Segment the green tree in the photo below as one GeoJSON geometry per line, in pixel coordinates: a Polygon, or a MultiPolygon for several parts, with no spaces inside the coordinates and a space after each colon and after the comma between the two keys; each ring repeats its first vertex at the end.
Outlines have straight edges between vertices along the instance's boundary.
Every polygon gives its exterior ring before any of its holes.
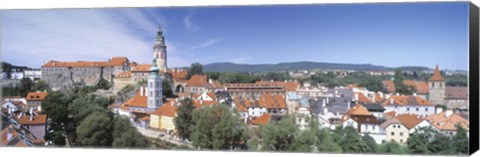
{"type": "Polygon", "coordinates": [[[113,118],[113,128],[112,137],[113,139],[112,146],[118,148],[136,148],[146,147],[148,146],[148,142],[143,135],[140,134],[131,124],[127,117],[118,115],[113,118]]]}
{"type": "Polygon", "coordinates": [[[418,129],[408,138],[407,143],[407,145],[409,153],[422,154],[427,154],[431,153],[429,146],[432,142],[434,139],[435,134],[438,132],[431,127],[422,127],[418,129]]]}
{"type": "Polygon", "coordinates": [[[209,149],[228,149],[237,146],[242,146],[241,144],[245,142],[246,135],[245,132],[245,126],[238,120],[240,119],[237,113],[232,112],[229,107],[222,104],[208,106],[202,107],[197,109],[192,112],[193,125],[191,127],[191,135],[190,135],[193,145],[198,148],[209,149]]]}
{"type": "Polygon", "coordinates": [[[76,136],[77,134],[76,141],[82,146],[88,146],[107,147],[111,146],[112,142],[112,128],[111,119],[108,114],[100,112],[94,112],[85,118],[76,129],[76,136]]]}
{"type": "Polygon", "coordinates": [[[191,76],[195,75],[199,75],[203,74],[203,65],[197,62],[196,63],[192,63],[190,67],[187,71],[186,79],[187,78],[188,80],[191,76]]]}
{"type": "Polygon", "coordinates": [[[116,148],[144,148],[148,146],[148,142],[143,135],[138,132],[138,131],[134,129],[130,129],[125,132],[119,137],[114,139],[112,143],[112,146],[116,148]]]}
{"type": "Polygon", "coordinates": [[[271,151],[285,151],[289,150],[290,144],[293,143],[293,142],[299,131],[297,125],[295,125],[293,117],[288,117],[276,122],[271,122],[264,126],[260,126],[262,131],[261,136],[262,136],[261,145],[260,143],[261,147],[262,150],[271,151]]]}
{"type": "Polygon", "coordinates": [[[366,144],[368,146],[366,152],[371,153],[377,152],[376,151],[377,145],[374,139],[370,135],[366,134],[363,137],[362,135],[362,139],[366,144]]]}
{"type": "Polygon", "coordinates": [[[459,125],[457,125],[457,132],[452,139],[453,139],[453,142],[454,152],[460,154],[465,154],[469,153],[469,139],[467,135],[467,133],[465,129],[459,125]]]}
{"type": "Polygon", "coordinates": [[[407,148],[403,146],[400,145],[394,141],[392,142],[387,142],[378,146],[377,154],[378,153],[385,153],[402,154],[406,154],[407,152],[407,148]]]}
{"type": "Polygon", "coordinates": [[[361,136],[359,136],[354,128],[350,126],[348,126],[344,128],[338,127],[334,132],[337,143],[342,147],[343,152],[351,153],[358,152],[367,152],[368,147],[366,143],[361,139],[361,136]]]}
{"type": "Polygon", "coordinates": [[[171,86],[170,86],[169,82],[166,81],[162,81],[162,92],[163,96],[168,97],[166,98],[170,98],[174,97],[173,91],[171,86]]]}
{"type": "Polygon", "coordinates": [[[95,87],[97,89],[102,89],[106,90],[110,89],[110,88],[112,85],[110,82],[102,78],[100,80],[95,87]]]}
{"type": "Polygon", "coordinates": [[[50,89],[48,84],[43,80],[39,80],[35,83],[34,87],[34,91],[51,91],[51,89],[50,89]]]}
{"type": "Polygon", "coordinates": [[[32,91],[33,87],[33,81],[28,78],[29,77],[25,77],[20,80],[19,93],[21,97],[25,97],[26,96],[28,92],[32,91]]]}
{"type": "Polygon", "coordinates": [[[181,104],[178,108],[177,111],[177,115],[174,119],[174,124],[177,132],[179,136],[183,139],[190,139],[190,135],[191,131],[190,130],[190,126],[193,124],[192,119],[192,112],[195,108],[193,104],[193,103],[192,99],[188,98],[181,100],[181,104]]]}
{"type": "Polygon", "coordinates": [[[413,93],[410,88],[403,83],[404,80],[403,75],[404,75],[398,67],[395,72],[394,79],[395,88],[397,93],[408,95],[411,95],[413,93]]]}
{"type": "Polygon", "coordinates": [[[317,145],[318,149],[318,151],[323,152],[342,152],[342,149],[339,144],[335,142],[331,132],[328,128],[324,128],[320,130],[317,136],[320,140],[321,142],[317,145]]]}

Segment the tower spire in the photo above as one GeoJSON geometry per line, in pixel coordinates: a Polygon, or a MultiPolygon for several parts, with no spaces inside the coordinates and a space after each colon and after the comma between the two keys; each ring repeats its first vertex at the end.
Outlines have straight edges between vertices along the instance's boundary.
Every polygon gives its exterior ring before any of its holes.
{"type": "Polygon", "coordinates": [[[438,64],[437,64],[434,71],[433,76],[429,79],[432,81],[443,81],[445,80],[442,76],[439,69],[438,64]]]}

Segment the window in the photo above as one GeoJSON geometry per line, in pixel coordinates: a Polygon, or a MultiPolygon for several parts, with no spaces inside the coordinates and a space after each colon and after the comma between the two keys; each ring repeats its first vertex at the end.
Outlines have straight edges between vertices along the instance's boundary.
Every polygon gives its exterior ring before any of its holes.
{"type": "Polygon", "coordinates": [[[393,132],[391,132],[391,135],[394,136],[396,134],[393,132]]]}
{"type": "Polygon", "coordinates": [[[428,111],[428,108],[425,108],[425,111],[428,111]]]}
{"type": "Polygon", "coordinates": [[[403,143],[403,139],[400,139],[400,143],[403,143]]]}
{"type": "Polygon", "coordinates": [[[409,108],[407,108],[407,111],[409,111],[409,108]]]}
{"type": "Polygon", "coordinates": [[[400,132],[400,136],[403,136],[403,132],[400,132]]]}
{"type": "Polygon", "coordinates": [[[434,84],[435,83],[432,83],[432,87],[435,87],[434,84]]]}
{"type": "Polygon", "coordinates": [[[419,111],[419,108],[417,106],[416,111],[419,111]]]}

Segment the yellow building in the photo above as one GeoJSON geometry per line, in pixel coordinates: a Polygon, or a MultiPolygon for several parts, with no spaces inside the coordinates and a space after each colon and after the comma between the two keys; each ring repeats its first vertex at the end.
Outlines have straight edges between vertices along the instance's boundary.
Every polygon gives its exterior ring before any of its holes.
{"type": "Polygon", "coordinates": [[[132,81],[131,72],[121,72],[113,78],[113,93],[116,93],[126,86],[132,83],[132,81]]]}
{"type": "Polygon", "coordinates": [[[175,130],[174,119],[176,116],[176,109],[173,103],[173,101],[170,101],[166,103],[154,112],[150,114],[150,128],[151,128],[168,131],[173,131],[175,130]]]}

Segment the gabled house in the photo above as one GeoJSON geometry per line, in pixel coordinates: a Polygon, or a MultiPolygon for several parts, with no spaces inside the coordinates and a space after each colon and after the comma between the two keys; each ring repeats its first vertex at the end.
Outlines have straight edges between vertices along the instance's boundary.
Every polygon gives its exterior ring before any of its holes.
{"type": "Polygon", "coordinates": [[[150,113],[150,128],[162,130],[162,131],[173,132],[175,131],[174,119],[177,115],[176,110],[176,106],[178,106],[178,102],[175,101],[175,99],[171,99],[166,103],[159,108],[154,112],[150,113]]]}
{"type": "Polygon", "coordinates": [[[390,111],[394,111],[398,113],[399,114],[403,114],[407,113],[420,115],[424,117],[426,117],[430,115],[435,113],[435,106],[430,102],[418,96],[409,96],[398,95],[394,96],[391,96],[380,103],[385,109],[386,112],[390,111]]]}
{"type": "Polygon", "coordinates": [[[415,132],[415,130],[422,127],[427,127],[432,125],[426,120],[419,115],[411,114],[395,114],[389,119],[383,123],[382,122],[381,127],[385,129],[386,141],[394,141],[402,145],[406,144],[406,142],[411,134],[415,132]]]}
{"type": "Polygon", "coordinates": [[[43,100],[47,97],[48,93],[46,92],[42,92],[36,91],[38,92],[29,92],[25,98],[27,103],[26,102],[27,107],[25,109],[27,110],[31,108],[35,108],[35,110],[41,111],[41,105],[43,100]]]}
{"type": "Polygon", "coordinates": [[[447,110],[437,113],[438,114],[433,114],[427,117],[426,119],[436,128],[440,131],[446,134],[450,135],[454,135],[458,132],[457,131],[456,125],[459,125],[467,131],[468,134],[469,130],[469,121],[457,113],[453,113],[453,111],[451,110],[447,110]]]}

